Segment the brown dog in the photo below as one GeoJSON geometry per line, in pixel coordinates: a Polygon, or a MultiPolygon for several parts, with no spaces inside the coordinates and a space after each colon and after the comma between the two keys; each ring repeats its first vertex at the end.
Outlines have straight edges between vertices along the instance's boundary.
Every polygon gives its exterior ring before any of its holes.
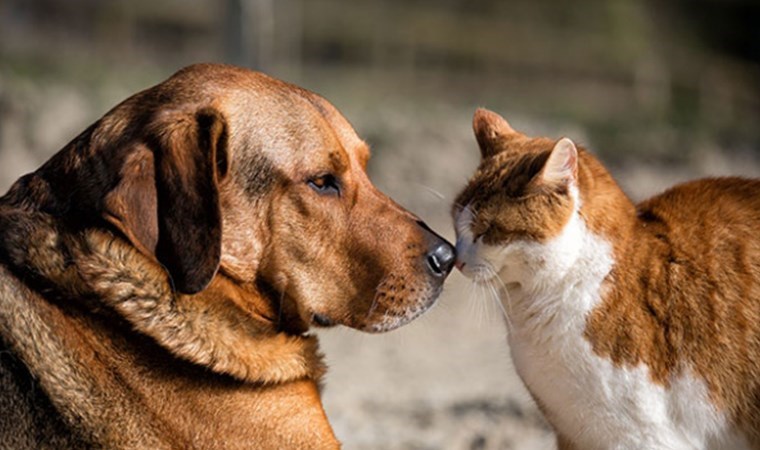
{"type": "Polygon", "coordinates": [[[312,323],[321,326],[340,324],[371,332],[388,331],[413,319],[433,304],[454,261],[453,248],[414,216],[374,189],[364,172],[369,150],[335,108],[315,94],[254,72],[228,66],[198,65],[182,70],[168,80],[124,101],[74,140],[38,170],[20,179],[0,201],[0,443],[10,448],[333,448],[338,446],[320,402],[318,384],[323,368],[314,337],[304,334],[312,323]]]}

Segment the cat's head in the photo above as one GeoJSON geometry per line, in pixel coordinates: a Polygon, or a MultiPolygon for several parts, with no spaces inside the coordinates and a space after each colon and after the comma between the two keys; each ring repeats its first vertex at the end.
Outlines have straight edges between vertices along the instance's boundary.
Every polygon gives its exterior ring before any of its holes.
{"type": "Polygon", "coordinates": [[[567,138],[556,140],[529,137],[517,132],[498,114],[480,108],[474,115],[473,127],[481,151],[481,161],[477,170],[456,200],[452,210],[457,236],[458,267],[467,277],[484,281],[497,275],[505,282],[518,282],[539,266],[551,258],[550,251],[562,251],[564,263],[571,263],[575,245],[562,237],[569,229],[568,225],[578,215],[579,203],[577,180],[579,152],[573,142],[567,138]]]}

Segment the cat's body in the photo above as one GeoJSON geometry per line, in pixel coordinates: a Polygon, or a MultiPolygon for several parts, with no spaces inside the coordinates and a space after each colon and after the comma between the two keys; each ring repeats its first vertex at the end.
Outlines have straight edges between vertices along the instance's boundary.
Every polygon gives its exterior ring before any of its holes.
{"type": "Polygon", "coordinates": [[[475,127],[484,160],[455,205],[460,270],[479,281],[493,283],[496,276],[505,287],[504,305],[510,321],[509,343],[516,369],[559,437],[560,448],[593,449],[729,449],[760,448],[760,181],[731,178],[696,181],[679,186],[638,205],[631,203],[598,161],[566,140],[531,139],[514,132],[498,115],[483,110],[476,112],[475,127]]]}

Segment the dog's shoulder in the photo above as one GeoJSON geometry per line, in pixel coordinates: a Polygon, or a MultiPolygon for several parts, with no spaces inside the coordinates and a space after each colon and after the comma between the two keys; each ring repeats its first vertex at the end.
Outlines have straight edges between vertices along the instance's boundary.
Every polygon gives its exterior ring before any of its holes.
{"type": "Polygon", "coordinates": [[[50,448],[89,448],[87,442],[81,438],[77,432],[66,424],[36,379],[25,364],[2,338],[0,338],[0,412],[0,440],[6,448],[23,449],[36,449],[46,446],[50,448]]]}
{"type": "Polygon", "coordinates": [[[34,309],[30,296],[35,294],[18,278],[0,263],[0,412],[0,441],[7,448],[21,449],[54,448],[88,448],[87,444],[75,429],[67,424],[41,385],[38,376],[35,375],[21,355],[20,347],[25,345],[18,340],[33,339],[36,330],[27,328],[33,322],[40,317],[34,309]],[[18,320],[22,317],[28,320],[18,320]]]}

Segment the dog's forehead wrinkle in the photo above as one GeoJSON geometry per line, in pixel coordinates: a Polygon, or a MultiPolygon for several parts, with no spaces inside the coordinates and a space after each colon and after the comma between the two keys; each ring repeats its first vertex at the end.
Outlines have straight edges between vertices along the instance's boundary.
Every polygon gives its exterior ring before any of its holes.
{"type": "Polygon", "coordinates": [[[233,172],[236,179],[242,186],[245,192],[249,197],[254,198],[262,196],[267,193],[276,185],[277,181],[285,178],[285,176],[275,165],[261,150],[246,152],[246,156],[242,157],[236,170],[233,172]]]}
{"type": "Polygon", "coordinates": [[[319,117],[321,122],[328,125],[329,133],[322,133],[320,134],[331,141],[325,143],[326,148],[341,148],[341,153],[349,161],[357,160],[363,165],[369,158],[369,149],[367,145],[358,135],[347,119],[328,102],[321,97],[313,93],[307,92],[308,98],[319,113],[319,117]]]}
{"type": "Polygon", "coordinates": [[[334,149],[329,152],[328,157],[333,170],[338,173],[342,173],[344,171],[348,169],[348,157],[345,151],[341,148],[342,149],[334,149]]]}
{"type": "Polygon", "coordinates": [[[362,142],[356,133],[353,127],[347,119],[328,101],[319,95],[305,90],[300,90],[330,126],[345,148],[354,148],[362,142]]]}
{"type": "Polygon", "coordinates": [[[233,157],[232,170],[245,189],[248,195],[255,196],[267,193],[275,186],[279,185],[296,176],[303,147],[310,146],[316,146],[314,140],[298,136],[298,133],[289,133],[286,128],[280,127],[273,127],[268,131],[264,129],[248,130],[235,134],[233,146],[233,157]]]}

